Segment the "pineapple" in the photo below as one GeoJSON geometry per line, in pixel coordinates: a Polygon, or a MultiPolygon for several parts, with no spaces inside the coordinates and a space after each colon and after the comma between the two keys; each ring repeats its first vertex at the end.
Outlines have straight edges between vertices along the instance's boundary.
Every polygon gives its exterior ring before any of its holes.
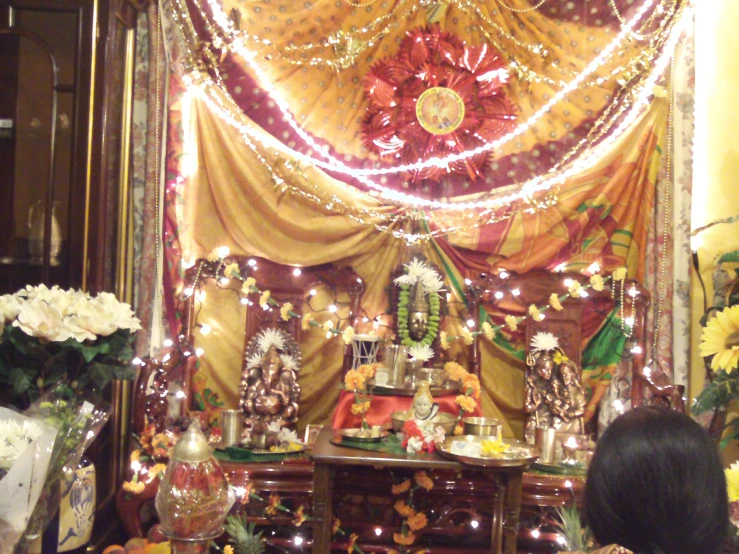
{"type": "Polygon", "coordinates": [[[255,523],[247,523],[246,515],[241,516],[230,516],[226,519],[225,529],[230,538],[229,542],[233,543],[233,547],[236,554],[263,554],[265,550],[264,540],[261,532],[255,534],[255,523]]]}

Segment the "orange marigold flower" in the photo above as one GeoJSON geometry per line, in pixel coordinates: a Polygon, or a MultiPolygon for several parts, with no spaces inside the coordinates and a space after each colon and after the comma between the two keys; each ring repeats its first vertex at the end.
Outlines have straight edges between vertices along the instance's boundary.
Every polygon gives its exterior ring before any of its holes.
{"type": "Polygon", "coordinates": [[[406,503],[400,500],[395,503],[394,507],[397,512],[403,517],[410,517],[415,516],[416,513],[414,509],[406,504],[406,503]]]}
{"type": "Polygon", "coordinates": [[[251,482],[249,482],[246,486],[243,494],[240,499],[240,503],[243,505],[249,503],[251,494],[252,492],[253,486],[251,482]]]}
{"type": "Polygon", "coordinates": [[[458,395],[455,400],[456,404],[459,405],[462,410],[466,412],[471,413],[476,409],[476,402],[472,397],[464,395],[458,395]]]}
{"type": "Polygon", "coordinates": [[[266,514],[274,516],[277,512],[277,508],[281,500],[280,496],[276,494],[270,495],[267,508],[265,510],[266,514]]]}
{"type": "Polygon", "coordinates": [[[347,390],[357,390],[363,388],[365,382],[365,378],[359,371],[355,370],[349,370],[346,375],[344,380],[347,390]]]}
{"type": "Polygon", "coordinates": [[[407,518],[407,524],[412,531],[417,531],[422,529],[426,527],[428,523],[427,516],[423,513],[418,513],[414,515],[407,518]]]}
{"type": "Polygon", "coordinates": [[[159,463],[150,468],[148,472],[149,482],[157,478],[161,475],[166,471],[167,465],[165,464],[159,463]]]}
{"type": "Polygon", "coordinates": [[[226,545],[225,547],[224,545],[223,553],[226,554],[234,554],[234,551],[232,546],[230,545],[226,545]]]}
{"type": "Polygon", "coordinates": [[[365,379],[369,379],[374,377],[376,369],[375,364],[363,364],[358,367],[357,370],[365,379]]]}
{"type": "Polygon", "coordinates": [[[358,538],[358,535],[354,533],[353,532],[350,536],[349,541],[347,548],[347,552],[348,554],[352,554],[354,550],[355,544],[358,538]]]}
{"type": "Polygon", "coordinates": [[[131,452],[130,459],[131,463],[140,461],[141,450],[137,449],[131,452]]]}
{"type": "Polygon", "coordinates": [[[338,531],[340,527],[340,523],[341,523],[339,518],[334,518],[333,524],[332,527],[332,535],[335,535],[338,531]]]}
{"type": "Polygon", "coordinates": [[[393,533],[393,538],[394,542],[400,545],[406,546],[410,545],[414,543],[416,539],[416,537],[413,532],[409,532],[405,534],[397,533],[393,533]]]}
{"type": "Polygon", "coordinates": [[[393,485],[391,490],[393,495],[401,494],[408,491],[411,487],[411,483],[410,479],[407,479],[401,483],[397,485],[393,485]]]}
{"type": "Polygon", "coordinates": [[[300,526],[304,521],[305,523],[306,518],[304,514],[304,506],[302,505],[301,504],[295,513],[295,516],[293,520],[293,524],[296,526],[300,526]]]}
{"type": "Polygon", "coordinates": [[[480,398],[481,391],[481,387],[479,379],[476,375],[472,374],[468,374],[462,381],[462,391],[476,399],[480,398]]]}
{"type": "Polygon", "coordinates": [[[123,482],[123,489],[127,492],[129,492],[137,495],[142,493],[145,488],[145,483],[136,481],[123,482]]]}
{"type": "Polygon", "coordinates": [[[460,380],[464,379],[468,372],[460,365],[455,362],[447,362],[444,367],[445,371],[451,380],[460,380]]]}
{"type": "Polygon", "coordinates": [[[419,471],[415,473],[414,478],[417,484],[421,487],[428,491],[432,489],[434,485],[433,480],[429,477],[425,471],[419,471]]]}
{"type": "Polygon", "coordinates": [[[370,402],[357,403],[353,404],[350,409],[352,414],[357,415],[361,415],[369,410],[370,402]]]}
{"type": "Polygon", "coordinates": [[[463,425],[460,423],[458,423],[455,427],[453,434],[456,436],[459,436],[463,434],[463,425]]]}

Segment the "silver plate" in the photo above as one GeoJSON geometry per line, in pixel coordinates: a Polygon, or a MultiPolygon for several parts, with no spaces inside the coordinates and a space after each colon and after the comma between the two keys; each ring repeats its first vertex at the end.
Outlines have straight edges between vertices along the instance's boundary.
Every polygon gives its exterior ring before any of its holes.
{"type": "Polygon", "coordinates": [[[341,429],[335,430],[335,433],[339,435],[344,439],[353,441],[357,442],[370,443],[379,442],[383,439],[389,436],[391,434],[386,430],[381,430],[379,436],[375,437],[356,437],[355,434],[361,429],[351,428],[349,429],[341,429]]]}
{"type": "Polygon", "coordinates": [[[534,462],[540,455],[540,450],[536,447],[528,443],[511,439],[502,439],[503,444],[508,444],[511,448],[499,458],[478,457],[455,454],[451,452],[452,442],[462,440],[480,443],[487,440],[495,441],[497,437],[491,436],[482,436],[465,435],[461,436],[448,437],[438,449],[438,453],[443,457],[457,461],[464,464],[483,467],[507,467],[518,466],[534,462]]]}
{"type": "MultiPolygon", "coordinates": [[[[372,387],[376,393],[400,396],[415,396],[418,388],[405,383],[403,386],[381,385],[375,384],[374,378],[368,380],[368,385],[372,387]]],[[[457,394],[461,387],[461,381],[446,381],[443,385],[439,386],[435,385],[430,386],[430,391],[433,397],[457,394]]]]}

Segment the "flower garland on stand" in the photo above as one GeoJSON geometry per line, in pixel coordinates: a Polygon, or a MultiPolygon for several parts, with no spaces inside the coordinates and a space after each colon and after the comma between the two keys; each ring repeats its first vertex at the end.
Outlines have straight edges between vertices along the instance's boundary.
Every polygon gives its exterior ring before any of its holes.
{"type": "Polygon", "coordinates": [[[436,339],[440,322],[440,314],[441,300],[439,294],[444,285],[442,276],[427,264],[418,258],[414,258],[404,266],[405,274],[393,280],[400,288],[397,312],[397,321],[398,335],[401,344],[411,348],[417,348],[421,346],[430,346],[436,339]],[[413,286],[421,287],[423,296],[428,295],[429,313],[429,321],[425,336],[419,341],[415,341],[410,337],[408,319],[411,300],[411,290],[413,286]]]}

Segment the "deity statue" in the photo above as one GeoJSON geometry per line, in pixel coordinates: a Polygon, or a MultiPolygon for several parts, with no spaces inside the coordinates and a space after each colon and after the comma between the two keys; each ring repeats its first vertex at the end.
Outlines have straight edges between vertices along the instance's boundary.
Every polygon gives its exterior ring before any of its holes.
{"type": "MultiPolygon", "coordinates": [[[[247,370],[242,377],[240,405],[246,416],[247,423],[253,425],[257,423],[269,424],[275,422],[285,425],[289,425],[297,421],[300,389],[296,379],[297,365],[296,358],[286,352],[288,344],[284,332],[274,329],[270,329],[257,336],[256,348],[251,344],[253,352],[249,357],[247,363],[247,370]]],[[[247,354],[251,350],[247,346],[247,354]]]]}
{"type": "Polygon", "coordinates": [[[553,427],[560,433],[584,434],[583,416],[585,412],[586,404],[585,395],[579,377],[579,371],[575,364],[567,358],[559,347],[557,339],[550,333],[537,333],[532,342],[532,351],[527,357],[527,365],[525,381],[525,393],[524,412],[529,414],[525,426],[525,439],[533,444],[537,427],[553,427]]]}
{"type": "Polygon", "coordinates": [[[413,287],[413,292],[409,304],[408,322],[409,336],[415,341],[421,341],[424,337],[428,329],[430,307],[424,289],[423,283],[419,281],[413,287]]]}
{"type": "Polygon", "coordinates": [[[430,391],[430,384],[426,381],[420,381],[417,392],[414,396],[412,405],[409,411],[409,419],[414,421],[424,434],[429,433],[433,433],[435,427],[439,420],[439,404],[435,403],[430,391]]]}

